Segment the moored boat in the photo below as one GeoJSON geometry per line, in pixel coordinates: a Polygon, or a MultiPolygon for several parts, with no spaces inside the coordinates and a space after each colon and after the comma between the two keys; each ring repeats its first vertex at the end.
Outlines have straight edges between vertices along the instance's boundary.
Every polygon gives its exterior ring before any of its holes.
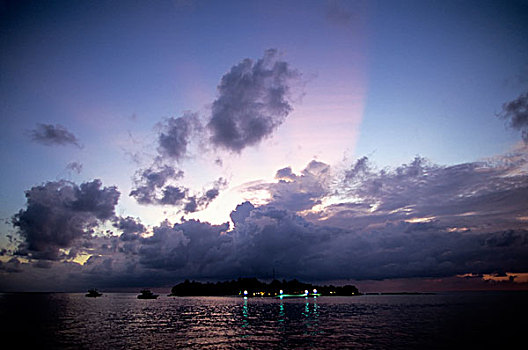
{"type": "Polygon", "coordinates": [[[141,290],[141,294],[136,297],[139,299],[158,299],[156,298],[160,295],[154,294],[149,290],[145,289],[143,290],[141,290]]]}
{"type": "Polygon", "coordinates": [[[98,292],[97,289],[91,289],[87,291],[89,292],[84,296],[89,297],[95,297],[93,298],[97,297],[102,296],[102,293],[98,292]]]}

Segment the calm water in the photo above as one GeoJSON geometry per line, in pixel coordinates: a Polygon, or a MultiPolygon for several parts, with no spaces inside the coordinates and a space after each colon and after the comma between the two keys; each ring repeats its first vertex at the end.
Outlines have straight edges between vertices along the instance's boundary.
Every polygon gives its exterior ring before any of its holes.
{"type": "Polygon", "coordinates": [[[82,294],[0,294],[0,318],[2,343],[13,339],[18,348],[33,346],[38,349],[170,349],[180,348],[201,349],[344,349],[425,349],[469,347],[507,349],[518,339],[525,345],[526,320],[528,299],[527,293],[460,293],[456,294],[337,297],[280,300],[259,298],[246,300],[232,297],[202,297],[174,298],[162,296],[156,300],[137,300],[135,294],[106,294],[98,299],[87,298],[82,294]]]}

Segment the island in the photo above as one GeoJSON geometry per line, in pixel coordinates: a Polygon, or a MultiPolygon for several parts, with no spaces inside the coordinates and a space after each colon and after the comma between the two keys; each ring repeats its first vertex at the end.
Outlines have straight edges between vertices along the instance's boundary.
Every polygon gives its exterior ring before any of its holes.
{"type": "Polygon", "coordinates": [[[282,297],[327,296],[356,296],[361,294],[355,286],[351,285],[340,286],[326,285],[320,286],[301,282],[296,279],[288,281],[284,280],[280,281],[275,279],[268,283],[262,282],[255,278],[239,278],[235,280],[212,283],[208,282],[204,283],[186,280],[172,287],[171,292],[168,296],[232,296],[255,297],[282,297]]]}

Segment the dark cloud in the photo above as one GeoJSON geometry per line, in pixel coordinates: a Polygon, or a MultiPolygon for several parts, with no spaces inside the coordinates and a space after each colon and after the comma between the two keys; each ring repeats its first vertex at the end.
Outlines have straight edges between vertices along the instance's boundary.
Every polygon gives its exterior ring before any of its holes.
{"type": "MultiPolygon", "coordinates": [[[[207,128],[211,134],[209,139],[214,145],[238,152],[247,146],[255,144],[265,137],[270,135],[283,121],[292,109],[288,100],[291,81],[299,75],[296,71],[292,70],[286,62],[277,60],[277,50],[267,50],[262,58],[254,62],[248,58],[235,66],[223,76],[218,89],[219,95],[212,105],[212,112],[207,128]]],[[[197,113],[187,112],[179,118],[169,118],[159,125],[157,156],[150,168],[138,170],[135,175],[134,186],[129,195],[135,198],[139,204],[169,205],[179,207],[187,214],[205,209],[219,194],[221,188],[226,184],[216,181],[212,188],[205,189],[200,193],[193,193],[187,188],[178,185],[175,181],[184,176],[182,171],[178,171],[171,165],[173,161],[181,161],[189,155],[189,145],[197,139],[201,147],[205,147],[204,139],[206,135],[197,113]]],[[[214,163],[222,167],[222,160],[218,157],[214,163]]]]}
{"type": "Polygon", "coordinates": [[[328,182],[330,178],[329,170],[330,168],[327,164],[313,160],[302,171],[300,175],[295,175],[290,167],[283,168],[277,171],[276,176],[278,183],[269,183],[256,185],[249,188],[248,191],[261,190],[265,190],[269,192],[271,196],[271,201],[275,207],[282,208],[294,211],[300,211],[310,209],[315,205],[320,204],[322,199],[329,193],[329,186],[328,182]]]}
{"type": "Polygon", "coordinates": [[[528,243],[526,240],[527,236],[513,230],[508,230],[503,232],[495,233],[486,238],[485,245],[491,247],[509,247],[526,245],[528,243]]]}
{"type": "Polygon", "coordinates": [[[73,186],[74,196],[74,200],[69,205],[74,212],[90,213],[100,220],[106,220],[112,218],[115,214],[114,210],[120,195],[115,186],[106,188],[101,188],[102,184],[100,180],[96,179],[91,182],[87,182],[83,183],[79,186],[73,186]]]}
{"type": "Polygon", "coordinates": [[[67,164],[66,169],[67,170],[75,172],[78,174],[80,174],[82,171],[83,166],[82,163],[76,162],[71,162],[67,164]]]}
{"type": "Polygon", "coordinates": [[[163,166],[156,166],[143,170],[137,171],[135,181],[135,188],[129,193],[133,197],[141,204],[168,205],[179,207],[186,213],[190,213],[205,209],[219,194],[220,190],[227,185],[226,179],[220,178],[215,181],[210,189],[204,190],[202,194],[191,193],[189,189],[181,186],[176,186],[168,183],[181,179],[184,173],[168,165],[163,166]]]}
{"type": "MultiPolygon", "coordinates": [[[[359,230],[332,227],[324,224],[312,223],[292,212],[267,205],[255,208],[249,203],[243,203],[231,215],[236,223],[234,229],[229,231],[229,224],[218,225],[192,220],[171,224],[166,221],[153,228],[153,236],[126,241],[113,237],[93,237],[93,244],[99,247],[81,269],[73,272],[70,265],[68,275],[98,282],[98,285],[132,286],[137,284],[164,285],[185,278],[210,279],[222,279],[240,276],[255,276],[261,278],[270,278],[274,270],[278,278],[298,278],[311,281],[341,279],[370,280],[428,277],[440,278],[466,274],[479,275],[509,272],[522,272],[528,270],[528,230],[493,231],[487,232],[460,232],[450,231],[438,221],[425,224],[401,221],[382,225],[367,232],[359,230]]],[[[66,264],[55,262],[52,268],[66,268],[66,264]]]]}
{"type": "Polygon", "coordinates": [[[179,192],[185,193],[186,189],[182,189],[170,186],[164,190],[163,189],[169,180],[177,180],[183,177],[183,171],[175,169],[174,167],[167,165],[155,166],[145,169],[138,170],[134,178],[135,188],[128,194],[133,197],[141,204],[176,204],[179,192]]]}
{"type": "Polygon", "coordinates": [[[197,115],[193,113],[187,112],[182,117],[176,118],[168,118],[162,127],[163,129],[159,135],[158,140],[159,146],[158,150],[161,155],[180,161],[187,153],[188,146],[192,139],[193,134],[200,131],[202,127],[197,115]]]}
{"type": "Polygon", "coordinates": [[[179,205],[186,196],[187,189],[186,191],[186,189],[174,186],[166,186],[163,190],[163,195],[159,201],[160,204],[167,205],[179,205]]]}
{"type": "Polygon", "coordinates": [[[528,192],[528,178],[523,168],[527,165],[526,154],[522,150],[520,154],[513,154],[488,163],[480,162],[468,163],[445,167],[432,164],[423,158],[417,157],[412,162],[393,169],[373,170],[368,166],[368,159],[364,158],[360,159],[345,176],[346,184],[341,190],[344,197],[354,197],[354,208],[335,208],[335,218],[341,216],[344,223],[349,221],[346,217],[353,216],[357,224],[364,221],[368,223],[373,216],[384,216],[386,220],[433,216],[462,225],[469,225],[469,221],[473,220],[473,226],[477,223],[488,220],[492,217],[496,220],[509,220],[511,225],[519,226],[520,222],[516,217],[524,215],[528,209],[528,203],[521,198],[528,192]]]}
{"type": "Polygon", "coordinates": [[[274,269],[279,276],[286,278],[301,278],[313,280],[352,278],[356,280],[419,277],[444,277],[471,272],[481,274],[499,271],[527,271],[528,261],[524,258],[528,252],[528,230],[473,233],[450,232],[438,222],[424,224],[401,221],[381,226],[367,233],[312,223],[290,211],[269,206],[253,207],[249,202],[241,205],[232,213],[235,223],[235,230],[227,231],[228,225],[214,225],[193,220],[173,225],[166,222],[154,229],[154,236],[141,240],[139,251],[140,265],[147,268],[174,273],[182,277],[205,278],[231,278],[235,276],[253,276],[269,278],[274,269]]]}
{"type": "Polygon", "coordinates": [[[48,260],[38,260],[32,264],[33,267],[41,269],[50,269],[54,266],[53,265],[52,261],[48,260]]]}
{"type": "Polygon", "coordinates": [[[143,239],[140,251],[140,261],[143,266],[153,268],[164,270],[180,270],[185,269],[189,275],[199,273],[206,273],[222,266],[215,266],[214,262],[222,261],[224,252],[223,245],[228,238],[221,234],[229,228],[227,224],[219,225],[213,225],[194,220],[190,220],[179,224],[171,225],[166,222],[154,228],[152,237],[143,239]]]}
{"type": "Polygon", "coordinates": [[[270,135],[284,120],[292,110],[288,97],[291,81],[300,74],[291,69],[287,62],[277,60],[277,51],[270,49],[265,52],[264,57],[255,62],[247,58],[237,65],[233,66],[230,71],[223,76],[218,87],[219,97],[213,102],[211,118],[207,126],[212,134],[211,142],[215,145],[235,152],[239,152],[248,146],[257,144],[264,138],[270,135]]]}
{"type": "Polygon", "coordinates": [[[185,213],[189,213],[196,212],[198,209],[198,205],[197,201],[196,196],[191,196],[187,198],[187,201],[183,209],[185,213]]]}
{"type": "Polygon", "coordinates": [[[297,176],[294,174],[290,166],[285,168],[279,169],[276,173],[275,178],[281,180],[295,180],[297,176]]]}
{"type": "Polygon", "coordinates": [[[140,234],[145,233],[146,227],[142,224],[138,218],[135,219],[129,216],[125,218],[123,217],[116,218],[113,224],[117,229],[121,230],[122,234],[120,235],[120,239],[124,241],[132,241],[138,239],[140,234]]]}
{"type": "Polygon", "coordinates": [[[227,185],[227,181],[223,178],[219,178],[213,183],[212,188],[206,190],[200,195],[188,196],[187,201],[184,207],[184,213],[190,213],[205,209],[219,194],[221,189],[225,188],[227,185]]]}
{"type": "MultiPolygon", "coordinates": [[[[451,277],[458,275],[482,276],[492,274],[528,272],[528,201],[527,155],[524,150],[488,161],[446,166],[435,165],[420,156],[398,167],[379,170],[365,157],[358,160],[345,171],[334,173],[328,164],[312,160],[302,172],[296,173],[288,166],[277,171],[277,183],[260,184],[256,190],[268,190],[272,197],[267,205],[256,206],[249,202],[240,203],[230,215],[235,227],[184,219],[179,223],[173,224],[166,221],[152,228],[152,235],[143,235],[148,230],[136,219],[128,217],[113,218],[113,224],[122,234],[91,235],[94,225],[113,213],[96,190],[102,188],[91,183],[77,187],[69,183],[42,186],[28,191],[28,208],[13,219],[23,238],[26,251],[32,246],[33,254],[49,253],[48,246],[70,248],[70,255],[80,251],[93,256],[82,266],[66,263],[56,248],[51,256],[64,261],[45,262],[52,267],[43,271],[67,271],[64,276],[77,276],[79,281],[99,281],[98,285],[128,286],[137,284],[166,285],[183,278],[212,279],[234,278],[241,276],[271,277],[274,269],[278,278],[298,278],[313,281],[343,279],[368,280],[451,277]],[[40,227],[60,227],[54,231],[41,229],[30,231],[21,226],[28,223],[40,227]],[[49,209],[36,211],[37,205],[49,209]],[[61,232],[60,239],[52,232],[61,232]],[[45,247],[37,249],[37,242],[45,247]]],[[[182,210],[195,211],[217,196],[225,181],[220,179],[210,187],[181,199],[182,210]]],[[[160,190],[159,195],[168,187],[164,176],[153,176],[145,175],[160,190]]],[[[27,272],[27,264],[22,263],[16,268],[25,272],[9,274],[20,277],[27,272]]],[[[182,195],[175,191],[176,198],[182,195]]]]}
{"type": "Polygon", "coordinates": [[[247,201],[245,202],[240,204],[236,206],[235,210],[231,212],[230,217],[232,221],[235,225],[241,224],[249,217],[251,212],[255,209],[255,207],[251,202],[247,201]]]}
{"type": "Polygon", "coordinates": [[[26,192],[27,206],[12,218],[13,223],[24,240],[19,249],[19,255],[29,255],[35,258],[55,260],[60,258],[59,249],[71,247],[79,238],[89,238],[97,226],[102,222],[115,216],[114,209],[120,194],[115,187],[102,187],[101,181],[96,179],[91,182],[84,183],[79,186],[73,183],[65,181],[48,182],[43,185],[34,187],[26,192]]]}
{"type": "Polygon", "coordinates": [[[364,176],[368,175],[370,171],[370,168],[368,158],[365,156],[356,161],[352,168],[346,171],[345,172],[345,181],[356,181],[360,180],[364,178],[364,176]]]}
{"type": "Polygon", "coordinates": [[[525,144],[528,144],[528,91],[514,100],[504,104],[502,107],[502,112],[498,115],[502,118],[506,120],[511,128],[521,131],[522,138],[525,144]]]}
{"type": "Polygon", "coordinates": [[[20,265],[21,265],[20,261],[15,257],[14,257],[5,262],[0,261],[0,271],[3,271],[9,273],[16,273],[21,272],[23,271],[20,265]]]}
{"type": "Polygon", "coordinates": [[[30,136],[32,140],[41,144],[49,146],[56,145],[74,145],[80,148],[81,147],[77,138],[74,134],[69,131],[62,125],[42,124],[38,123],[36,128],[30,131],[30,136]]]}

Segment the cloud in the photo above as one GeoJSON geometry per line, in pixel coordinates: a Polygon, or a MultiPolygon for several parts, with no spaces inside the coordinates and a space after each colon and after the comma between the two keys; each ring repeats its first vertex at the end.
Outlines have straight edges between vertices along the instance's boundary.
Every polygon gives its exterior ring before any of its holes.
{"type": "Polygon", "coordinates": [[[187,112],[182,117],[176,118],[168,118],[163,126],[162,124],[163,131],[160,132],[158,139],[159,146],[158,150],[161,155],[180,161],[187,153],[188,146],[192,139],[193,134],[200,131],[202,127],[197,115],[198,114],[187,112]]]}
{"type": "MultiPolygon", "coordinates": [[[[528,270],[528,232],[525,221],[519,220],[528,214],[528,177],[525,171],[526,155],[522,152],[483,162],[468,163],[445,167],[433,164],[420,156],[398,167],[379,170],[365,157],[359,159],[341,174],[332,172],[329,165],[313,160],[298,175],[289,167],[278,169],[276,176],[278,183],[261,184],[256,190],[267,189],[272,195],[268,204],[256,207],[250,201],[239,204],[230,216],[235,226],[230,231],[227,224],[218,225],[192,220],[172,225],[166,221],[154,228],[152,237],[134,239],[124,251],[134,252],[136,272],[151,270],[168,281],[172,275],[181,278],[232,278],[238,276],[270,277],[273,269],[282,278],[299,278],[313,280],[346,279],[368,280],[447,277],[471,273],[481,275],[528,270]]],[[[198,206],[200,195],[189,198],[189,211],[198,206]]],[[[202,197],[214,197],[215,192],[204,191],[202,197]]]]}
{"type": "Polygon", "coordinates": [[[275,177],[279,180],[277,183],[265,183],[249,187],[247,191],[257,191],[266,190],[271,195],[271,203],[276,207],[291,210],[295,212],[310,209],[314,206],[321,203],[321,201],[329,192],[330,167],[327,164],[313,160],[302,171],[300,175],[293,174],[291,167],[288,167],[278,170],[275,177]]]}
{"type": "MultiPolygon", "coordinates": [[[[173,224],[165,221],[151,229],[152,235],[143,235],[148,230],[138,220],[130,217],[115,217],[105,197],[111,192],[92,182],[77,187],[69,183],[52,183],[28,191],[28,207],[15,217],[27,251],[32,248],[32,257],[49,252],[48,246],[70,249],[70,256],[77,251],[92,255],[84,265],[76,267],[67,261],[69,257],[55,249],[42,274],[62,271],[87,287],[95,281],[99,286],[166,285],[183,278],[222,279],[242,276],[271,277],[273,269],[279,278],[297,278],[313,281],[323,281],[340,279],[371,280],[417,278],[444,278],[467,275],[501,275],[528,271],[528,230],[526,224],[528,187],[525,151],[485,161],[440,167],[420,157],[398,167],[379,170],[366,158],[361,158],[341,173],[334,173],[327,164],[313,160],[298,175],[288,167],[277,170],[277,183],[265,186],[273,194],[268,204],[256,206],[249,202],[239,204],[230,215],[235,227],[230,228],[228,223],[217,225],[192,219],[173,224]],[[91,235],[95,222],[108,217],[122,234],[91,235]],[[292,201],[303,191],[311,195],[299,204],[292,201]],[[39,217],[34,214],[37,203],[49,209],[39,217]],[[39,227],[30,232],[21,225],[28,223],[39,227]],[[85,229],[80,231],[73,223],[79,224],[85,229]],[[37,243],[44,244],[44,248],[35,248],[37,243]],[[52,232],[61,232],[60,237],[55,237],[52,232]]],[[[0,268],[14,280],[31,275],[26,264],[13,262],[10,266],[3,264],[0,268]]],[[[198,208],[201,198],[215,198],[216,191],[204,190],[201,195],[192,196],[198,208]]],[[[165,184],[163,177],[152,176],[152,183],[165,184]]],[[[211,188],[222,186],[224,182],[219,179],[211,188]]]]}
{"type": "Polygon", "coordinates": [[[288,96],[292,79],[298,77],[299,73],[292,69],[287,62],[277,60],[277,50],[270,49],[265,52],[264,57],[255,62],[249,58],[232,67],[230,71],[223,76],[218,87],[219,96],[212,104],[212,114],[207,126],[212,135],[210,139],[214,145],[235,152],[241,152],[245,147],[257,144],[264,138],[270,136],[275,129],[279,126],[293,109],[289,101],[288,96]]]}
{"type": "Polygon", "coordinates": [[[473,233],[449,232],[446,227],[436,222],[426,224],[401,221],[385,225],[368,233],[313,223],[290,211],[269,206],[253,207],[248,203],[239,206],[232,214],[236,223],[233,231],[227,231],[227,224],[217,225],[192,220],[172,225],[166,222],[155,228],[153,236],[140,240],[138,252],[140,265],[144,268],[155,269],[161,273],[172,272],[181,278],[232,278],[238,276],[255,276],[268,279],[274,269],[281,278],[299,278],[317,280],[352,278],[357,280],[420,277],[439,277],[452,276],[470,271],[481,274],[503,271],[526,271],[528,264],[525,257],[528,252],[528,230],[515,230],[473,233]]]}
{"type": "Polygon", "coordinates": [[[139,218],[135,219],[129,216],[125,218],[123,217],[116,218],[113,224],[113,226],[122,231],[121,232],[120,239],[124,241],[133,241],[139,238],[139,235],[146,231],[146,227],[140,222],[139,218]]]}
{"type": "MultiPolygon", "coordinates": [[[[381,226],[368,232],[351,229],[338,228],[323,224],[313,223],[290,211],[269,206],[253,207],[249,204],[242,204],[231,216],[244,218],[236,221],[235,229],[229,231],[229,224],[216,225],[195,220],[172,224],[166,221],[153,228],[153,236],[126,241],[113,236],[92,238],[93,256],[83,265],[72,271],[71,264],[55,262],[45,273],[58,272],[67,267],[70,280],[75,275],[75,283],[85,280],[85,285],[95,282],[100,286],[166,285],[185,278],[210,279],[226,279],[241,276],[271,277],[273,270],[279,278],[298,278],[311,281],[323,281],[339,279],[372,280],[429,277],[449,277],[469,273],[479,275],[526,271],[528,263],[525,257],[528,252],[528,230],[512,230],[475,233],[450,232],[437,221],[425,225],[402,221],[381,226]]],[[[18,267],[26,273],[25,263],[18,267]]]]}
{"type": "MultiPolygon", "coordinates": [[[[230,215],[234,226],[182,219],[178,224],[165,221],[156,226],[147,228],[136,218],[115,216],[114,210],[119,194],[115,188],[104,188],[97,180],[79,185],[63,181],[37,186],[27,192],[28,206],[12,218],[22,240],[18,254],[31,259],[29,264],[19,260],[0,265],[0,271],[13,280],[28,282],[33,270],[29,266],[48,267],[40,270],[42,275],[62,274],[84,286],[104,286],[167,285],[183,278],[220,279],[248,276],[271,278],[274,269],[278,278],[298,278],[315,282],[340,279],[371,280],[417,278],[443,278],[468,275],[477,276],[513,274],[528,271],[528,172],[528,148],[524,147],[509,154],[479,162],[441,166],[419,156],[397,167],[379,169],[366,157],[360,158],[344,170],[337,171],[321,161],[312,161],[299,173],[286,166],[276,172],[276,182],[255,185],[246,188],[269,191],[270,198],[267,204],[257,206],[249,202],[240,203],[230,215]],[[104,220],[110,220],[119,233],[92,234],[104,220]],[[92,255],[83,266],[70,261],[79,254],[92,255]]],[[[227,182],[221,178],[196,193],[181,190],[173,183],[183,174],[171,167],[159,166],[137,172],[145,191],[144,197],[154,204],[173,203],[185,212],[200,210],[216,197],[227,182]]]]}
{"type": "Polygon", "coordinates": [[[184,213],[189,213],[199,211],[207,208],[210,203],[219,195],[221,189],[225,188],[227,185],[227,180],[221,177],[213,183],[212,188],[203,191],[202,195],[196,195],[187,197],[187,202],[184,208],[184,213]]]}
{"type": "Polygon", "coordinates": [[[365,156],[356,161],[352,168],[345,171],[345,181],[356,181],[359,179],[364,179],[364,176],[368,175],[370,171],[369,161],[367,157],[365,156]]]}
{"type": "Polygon", "coordinates": [[[82,148],[76,136],[61,125],[43,124],[38,123],[36,128],[30,131],[30,136],[32,140],[38,143],[49,146],[58,145],[74,145],[80,148],[82,148]]]}
{"type": "Polygon", "coordinates": [[[74,212],[79,212],[90,213],[100,220],[106,220],[115,216],[115,206],[118,201],[120,193],[115,186],[102,188],[102,182],[97,179],[90,182],[83,183],[79,186],[73,186],[74,196],[75,200],[69,204],[74,212]]]}
{"type": "Polygon", "coordinates": [[[247,201],[236,206],[235,210],[234,210],[230,213],[230,217],[232,221],[235,225],[236,226],[242,223],[249,217],[251,212],[255,209],[255,207],[251,202],[247,201]]]}
{"type": "Polygon", "coordinates": [[[183,171],[174,169],[176,168],[166,165],[161,166],[155,166],[136,172],[135,187],[129,195],[135,198],[139,204],[164,205],[169,205],[179,207],[186,213],[190,213],[205,209],[219,194],[220,190],[227,185],[227,181],[223,178],[219,178],[212,184],[212,188],[201,191],[204,193],[193,193],[187,188],[170,184],[183,177],[183,171]]]}
{"type": "Polygon", "coordinates": [[[141,204],[176,204],[186,196],[179,195],[188,191],[183,188],[179,188],[172,186],[165,186],[169,180],[177,180],[183,177],[183,171],[175,169],[174,167],[168,165],[158,166],[155,165],[149,168],[137,170],[134,181],[135,188],[128,194],[133,197],[141,204]]]}
{"type": "Polygon", "coordinates": [[[503,104],[502,111],[498,116],[506,120],[511,128],[521,131],[522,138],[525,144],[528,144],[528,91],[514,100],[507,103],[503,104]]]}
{"type": "MultiPolygon", "coordinates": [[[[189,156],[189,146],[197,140],[202,148],[207,148],[205,140],[211,141],[213,145],[233,151],[240,152],[247,146],[256,144],[269,135],[280,125],[292,109],[289,100],[290,82],[300,74],[290,68],[287,62],[277,60],[277,50],[267,50],[262,58],[256,61],[246,59],[234,67],[223,76],[218,89],[219,95],[212,105],[212,114],[205,129],[197,113],[185,112],[180,118],[168,118],[159,125],[157,155],[151,167],[137,171],[134,180],[134,187],[129,195],[134,197],[139,204],[169,205],[179,207],[186,213],[190,213],[205,209],[219,194],[220,189],[226,186],[225,180],[221,178],[214,183],[212,188],[202,190],[202,193],[193,193],[188,188],[178,185],[175,181],[183,177],[183,172],[175,169],[172,164],[175,161],[180,162],[189,156]]],[[[216,158],[215,164],[222,167],[222,159],[216,158]]]]}
{"type": "Polygon", "coordinates": [[[224,245],[228,244],[230,238],[222,234],[229,228],[228,224],[217,225],[213,225],[195,220],[192,220],[172,225],[164,221],[160,226],[154,228],[152,237],[146,238],[142,241],[139,255],[141,264],[146,267],[172,271],[185,269],[187,275],[199,274],[206,275],[224,267],[217,263],[225,258],[225,252],[224,245]]]}
{"type": "Polygon", "coordinates": [[[516,218],[527,214],[528,204],[522,198],[528,194],[526,167],[527,162],[526,151],[522,150],[518,153],[511,154],[488,162],[477,162],[448,166],[435,165],[420,157],[416,157],[412,162],[393,169],[373,170],[366,157],[359,160],[345,174],[345,182],[339,190],[341,202],[327,208],[323,215],[334,225],[350,225],[352,217],[355,226],[368,225],[374,221],[406,220],[414,218],[433,217],[457,227],[489,227],[490,224],[498,228],[506,222],[514,227],[522,227],[522,222],[516,218]]]}
{"type": "Polygon", "coordinates": [[[302,276],[306,278],[327,279],[335,278],[374,279],[428,276],[448,276],[467,270],[492,271],[502,268],[520,270],[528,267],[523,255],[528,249],[528,231],[514,232],[518,245],[513,245],[500,247],[481,244],[491,237],[502,237],[500,232],[477,235],[468,235],[446,232],[438,225],[423,226],[404,222],[383,226],[379,229],[364,233],[354,230],[313,224],[290,212],[269,207],[264,207],[253,211],[248,219],[233,232],[237,237],[240,265],[250,267],[261,275],[268,273],[271,265],[281,274],[289,277],[302,276]]]}
{"type": "Polygon", "coordinates": [[[15,257],[13,257],[6,262],[0,261],[0,271],[3,271],[9,273],[18,273],[23,271],[20,265],[21,265],[20,260],[15,257]]]}
{"type": "Polygon", "coordinates": [[[159,204],[168,205],[177,205],[181,204],[182,200],[186,197],[187,189],[174,186],[166,186],[163,190],[163,195],[159,200],[159,204]]]}
{"type": "Polygon", "coordinates": [[[78,174],[80,174],[82,171],[83,166],[82,163],[73,161],[67,164],[66,169],[67,170],[75,172],[78,174]]]}
{"type": "Polygon", "coordinates": [[[97,179],[90,182],[83,183],[79,186],[71,182],[63,181],[48,182],[43,185],[33,187],[26,192],[26,208],[19,211],[12,219],[13,225],[17,228],[20,235],[24,240],[20,246],[18,254],[40,259],[56,260],[60,258],[60,248],[68,248],[81,238],[89,238],[99,224],[108,219],[113,218],[115,214],[114,210],[120,194],[116,187],[102,187],[101,181],[97,179]]]}
{"type": "Polygon", "coordinates": [[[294,181],[296,178],[297,177],[293,172],[291,168],[292,167],[284,167],[286,168],[279,169],[276,173],[275,178],[281,180],[287,180],[294,181]]]}

